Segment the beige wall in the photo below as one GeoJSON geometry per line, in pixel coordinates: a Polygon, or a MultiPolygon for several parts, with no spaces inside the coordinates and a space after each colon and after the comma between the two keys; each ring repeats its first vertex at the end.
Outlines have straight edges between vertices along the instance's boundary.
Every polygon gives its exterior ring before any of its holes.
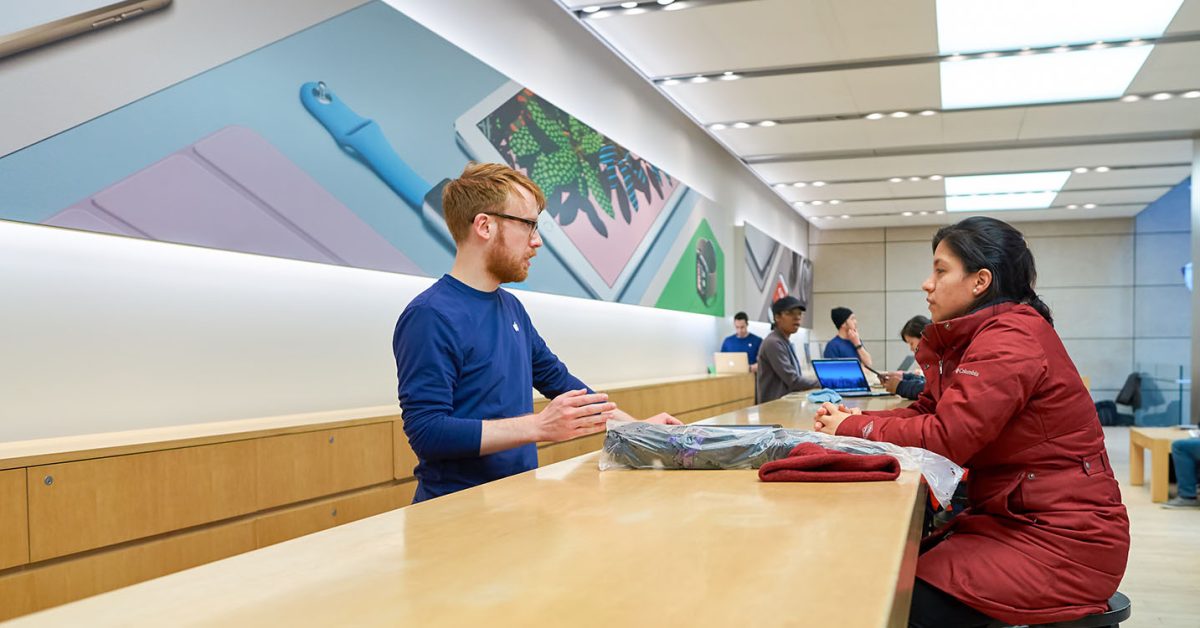
{"type": "MultiPolygon", "coordinates": [[[[1039,275],[1038,290],[1053,311],[1058,332],[1082,375],[1089,376],[1095,399],[1112,399],[1133,367],[1135,334],[1135,268],[1136,237],[1134,218],[1085,221],[1014,223],[1025,235],[1036,259],[1039,275]]],[[[825,231],[810,229],[810,252],[814,260],[814,338],[823,344],[836,333],[827,313],[840,304],[855,310],[864,343],[878,362],[881,357],[886,368],[894,369],[909,351],[899,337],[899,328],[914,314],[928,315],[920,285],[930,270],[930,241],[936,227],[923,227],[825,231]]],[[[1168,274],[1173,261],[1165,261],[1162,269],[1145,268],[1145,274],[1168,274]]],[[[1149,287],[1140,291],[1142,298],[1152,298],[1149,287]]]]}

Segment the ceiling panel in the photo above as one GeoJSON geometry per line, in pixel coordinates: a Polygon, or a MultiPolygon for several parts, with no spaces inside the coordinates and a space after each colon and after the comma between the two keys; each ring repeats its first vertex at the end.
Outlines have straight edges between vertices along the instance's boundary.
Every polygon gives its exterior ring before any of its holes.
{"type": "Polygon", "coordinates": [[[677,76],[729,70],[833,63],[853,59],[936,54],[936,26],[933,1],[897,2],[878,2],[871,0],[759,0],[751,2],[735,2],[675,11],[655,11],[638,15],[622,15],[588,20],[590,26],[649,77],[677,76]]]}
{"type": "Polygon", "coordinates": [[[1197,59],[1200,59],[1200,42],[1185,42],[1156,46],[1127,90],[1127,93],[1148,93],[1181,89],[1200,89],[1200,74],[1197,70],[1197,59]]]}
{"type": "MultiPolygon", "coordinates": [[[[879,2],[875,0],[717,0],[693,7],[583,21],[650,79],[683,78],[677,85],[655,85],[700,124],[773,121],[775,125],[707,130],[767,183],[824,180],[828,185],[776,188],[781,204],[823,202],[794,208],[801,216],[850,215],[852,219],[815,220],[819,229],[944,224],[967,214],[933,214],[946,205],[944,184],[925,177],[1009,173],[1108,166],[1109,172],[1072,173],[1051,209],[990,213],[1007,220],[1030,221],[1132,216],[1190,174],[1194,140],[1200,130],[1200,98],[1181,99],[1179,93],[1200,89],[1200,41],[1158,44],[1128,88],[1126,94],[1174,93],[1174,98],[1157,101],[1085,101],[940,112],[940,70],[933,58],[937,53],[935,1],[879,2]],[[686,79],[699,73],[769,71],[777,74],[693,83],[686,79]],[[913,112],[937,109],[936,115],[865,120],[866,113],[913,112]],[[1067,210],[1066,204],[1098,203],[1094,210],[1067,210]],[[899,216],[905,211],[930,212],[928,216],[899,216]]],[[[1167,33],[1184,39],[1200,33],[1200,0],[1185,0],[1167,33]]],[[[561,0],[565,6],[584,7],[589,0],[561,0]]]]}

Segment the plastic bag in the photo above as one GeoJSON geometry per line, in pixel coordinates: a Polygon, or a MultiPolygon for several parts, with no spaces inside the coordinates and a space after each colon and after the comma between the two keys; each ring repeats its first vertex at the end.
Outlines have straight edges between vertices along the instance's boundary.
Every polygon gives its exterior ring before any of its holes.
{"type": "Polygon", "coordinates": [[[750,426],[738,427],[698,425],[671,426],[637,422],[610,421],[599,465],[602,471],[617,469],[755,469],[768,461],[783,458],[799,443],[814,443],[829,449],[863,455],[885,454],[895,457],[903,470],[917,470],[921,472],[938,502],[948,504],[963,474],[962,468],[938,454],[917,447],[902,447],[889,443],[803,430],[750,426]]]}

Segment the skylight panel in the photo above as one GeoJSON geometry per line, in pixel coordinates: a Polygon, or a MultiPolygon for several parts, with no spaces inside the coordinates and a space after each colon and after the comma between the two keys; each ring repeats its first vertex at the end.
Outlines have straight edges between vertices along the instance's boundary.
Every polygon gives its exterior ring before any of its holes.
{"type": "Polygon", "coordinates": [[[1116,98],[1123,95],[1154,46],[1137,46],[1018,56],[940,62],[942,109],[953,109],[1116,98]]]}
{"type": "Polygon", "coordinates": [[[952,212],[987,211],[1027,209],[1043,209],[1049,207],[1070,175],[1070,171],[1040,172],[950,177],[945,177],[946,209],[952,212]]]}
{"type": "Polygon", "coordinates": [[[939,49],[942,54],[949,54],[1009,50],[1138,38],[1155,38],[1162,35],[1182,4],[1182,0],[1089,0],[1083,3],[1076,0],[936,0],[939,49]]]}

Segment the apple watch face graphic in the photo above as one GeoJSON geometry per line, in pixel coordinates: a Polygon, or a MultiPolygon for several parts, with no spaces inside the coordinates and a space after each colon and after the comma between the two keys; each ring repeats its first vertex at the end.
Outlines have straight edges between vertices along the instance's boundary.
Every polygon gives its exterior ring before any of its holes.
{"type": "Polygon", "coordinates": [[[718,284],[717,277],[719,271],[716,254],[713,243],[708,238],[700,238],[695,249],[696,271],[696,291],[703,304],[707,306],[711,304],[716,297],[718,284]]]}

